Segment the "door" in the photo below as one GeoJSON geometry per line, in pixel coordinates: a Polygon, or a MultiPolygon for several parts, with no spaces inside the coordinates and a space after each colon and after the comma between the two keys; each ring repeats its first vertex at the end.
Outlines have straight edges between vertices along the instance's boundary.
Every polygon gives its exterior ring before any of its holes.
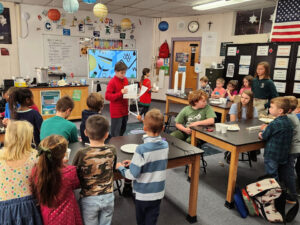
{"type": "MultiPolygon", "coordinates": [[[[195,67],[195,63],[198,63],[199,61],[200,48],[201,42],[199,41],[184,41],[179,40],[181,41],[174,41],[173,43],[172,66],[172,83],[171,87],[174,88],[174,77],[175,73],[178,69],[179,64],[182,65],[186,66],[186,76],[185,89],[190,89],[195,90],[197,89],[198,79],[198,74],[194,72],[195,67]],[[185,56],[187,60],[182,60],[185,56]],[[182,61],[187,61],[183,63],[179,62],[182,61]]],[[[178,88],[179,91],[181,88],[181,83],[182,73],[179,73],[178,88]]]]}

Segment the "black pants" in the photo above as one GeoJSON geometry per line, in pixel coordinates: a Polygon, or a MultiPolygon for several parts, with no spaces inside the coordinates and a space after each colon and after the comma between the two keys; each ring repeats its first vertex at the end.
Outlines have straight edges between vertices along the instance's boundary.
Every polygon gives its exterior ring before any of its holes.
{"type": "Polygon", "coordinates": [[[149,201],[145,201],[135,200],[136,214],[137,224],[140,225],[156,225],[160,210],[160,206],[161,200],[149,201]]]}
{"type": "Polygon", "coordinates": [[[298,182],[299,188],[300,186],[300,155],[298,158],[297,156],[297,161],[295,165],[296,175],[297,173],[298,182]]]}
{"type": "Polygon", "coordinates": [[[143,116],[145,116],[148,111],[150,106],[140,105],[138,106],[141,108],[140,113],[141,116],[145,115],[143,116]]]}
{"type": "Polygon", "coordinates": [[[114,137],[119,136],[123,136],[124,132],[125,134],[128,118],[128,116],[123,116],[125,117],[115,118],[111,118],[111,136],[114,137]]]}

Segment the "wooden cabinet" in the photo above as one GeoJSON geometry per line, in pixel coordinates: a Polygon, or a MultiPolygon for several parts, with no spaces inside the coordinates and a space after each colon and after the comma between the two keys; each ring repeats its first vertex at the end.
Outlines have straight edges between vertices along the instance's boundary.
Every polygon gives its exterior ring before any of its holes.
{"type": "Polygon", "coordinates": [[[86,100],[88,96],[88,86],[68,86],[66,87],[34,87],[29,89],[32,91],[34,97],[34,101],[38,108],[44,120],[45,119],[55,116],[53,115],[49,115],[43,114],[42,105],[42,93],[54,91],[59,91],[60,93],[60,97],[68,95],[72,98],[74,93],[74,91],[78,93],[81,93],[76,97],[80,96],[80,101],[79,98],[75,99],[74,102],[75,103],[74,108],[69,118],[68,119],[70,120],[81,119],[81,111],[87,108],[86,104],[86,100]]]}

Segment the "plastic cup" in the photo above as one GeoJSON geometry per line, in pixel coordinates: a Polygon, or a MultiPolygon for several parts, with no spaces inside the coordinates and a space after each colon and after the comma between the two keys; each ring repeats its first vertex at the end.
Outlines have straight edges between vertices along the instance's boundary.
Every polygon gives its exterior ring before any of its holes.
{"type": "Polygon", "coordinates": [[[228,127],[226,124],[222,124],[221,129],[221,133],[223,134],[227,133],[227,129],[228,127]]]}
{"type": "Polygon", "coordinates": [[[220,123],[215,123],[216,132],[221,132],[221,128],[222,124],[220,123]]]}
{"type": "Polygon", "coordinates": [[[65,158],[68,159],[69,159],[71,151],[70,147],[69,149],[68,147],[66,153],[65,158]]]}

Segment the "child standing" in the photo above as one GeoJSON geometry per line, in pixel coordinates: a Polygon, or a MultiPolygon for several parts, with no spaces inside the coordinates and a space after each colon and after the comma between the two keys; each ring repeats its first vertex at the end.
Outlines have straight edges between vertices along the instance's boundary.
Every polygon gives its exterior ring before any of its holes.
{"type": "Polygon", "coordinates": [[[71,143],[78,142],[77,128],[75,124],[67,120],[67,119],[70,115],[74,107],[74,101],[68,96],[64,96],[58,100],[56,106],[56,116],[50,118],[46,120],[42,123],[40,138],[42,140],[48,136],[55,134],[60,135],[64,137],[71,143]]]}
{"type": "Polygon", "coordinates": [[[86,103],[88,107],[88,110],[83,110],[82,113],[82,120],[80,126],[80,131],[83,144],[84,143],[89,143],[89,139],[88,138],[85,134],[84,132],[85,130],[85,123],[89,116],[94,115],[100,114],[102,109],[103,109],[104,104],[104,100],[101,94],[99,93],[91,93],[88,97],[86,103]]]}
{"type": "Polygon", "coordinates": [[[162,132],[164,123],[164,118],[161,112],[156,109],[151,109],[146,115],[144,121],[144,129],[147,135],[144,139],[144,143],[138,146],[133,156],[132,161],[128,160],[123,161],[123,163],[117,163],[117,168],[125,178],[133,180],[133,187],[135,194],[136,219],[138,225],[156,225],[159,214],[161,200],[164,196],[166,173],[168,158],[168,152],[169,150],[168,143],[161,138],[160,133],[162,132]]]}
{"type": "Polygon", "coordinates": [[[208,80],[207,76],[204,76],[200,78],[200,90],[204,90],[202,91],[206,92],[207,95],[210,96],[212,92],[212,90],[209,84],[208,85],[209,80],[208,80]]]}
{"type": "Polygon", "coordinates": [[[73,164],[77,166],[78,175],[81,183],[80,202],[81,210],[83,218],[85,224],[106,225],[111,223],[114,207],[113,178],[113,173],[116,156],[116,150],[114,146],[104,144],[105,139],[108,137],[109,125],[108,121],[102,115],[92,115],[87,120],[85,133],[88,137],[90,142],[90,146],[79,151],[74,158],[73,164]]]}
{"type": "Polygon", "coordinates": [[[227,85],[227,87],[225,97],[230,101],[234,101],[235,96],[238,94],[237,90],[236,90],[238,85],[238,81],[236,80],[230,80],[227,85]]]}
{"type": "Polygon", "coordinates": [[[64,159],[68,144],[67,140],[63,137],[59,135],[52,135],[42,140],[38,148],[39,156],[38,162],[32,173],[32,183],[33,191],[41,207],[41,211],[44,225],[83,225],[79,209],[73,190],[79,188],[79,181],[76,172],[76,167],[74,166],[64,164],[64,159]]]}
{"type": "Polygon", "coordinates": [[[111,128],[111,136],[113,137],[117,136],[121,136],[125,133],[128,119],[128,100],[123,98],[123,94],[127,94],[128,90],[124,88],[128,84],[128,80],[125,76],[127,67],[123,62],[118,62],[115,66],[115,75],[109,82],[106,90],[105,97],[106,100],[110,101],[111,128]]]}
{"type": "Polygon", "coordinates": [[[42,225],[42,221],[40,213],[36,206],[36,202],[31,192],[29,176],[30,178],[31,171],[37,160],[37,151],[31,147],[33,136],[33,127],[28,121],[14,121],[10,120],[8,124],[5,135],[4,144],[4,148],[0,152],[0,168],[1,172],[0,181],[0,224],[15,224],[30,225],[34,224],[38,225],[42,225]]]}
{"type": "Polygon", "coordinates": [[[251,85],[253,80],[253,76],[249,75],[248,75],[244,77],[243,80],[243,85],[239,92],[239,96],[240,95],[246,90],[250,90],[251,92],[251,85]]]}
{"type": "Polygon", "coordinates": [[[40,135],[41,125],[43,121],[42,117],[39,112],[30,108],[34,103],[33,102],[33,95],[30,89],[26,88],[18,88],[13,91],[9,97],[9,103],[11,118],[14,119],[21,120],[25,120],[29,122],[33,125],[34,129],[34,141],[37,146],[40,142],[40,135]]]}
{"type": "Polygon", "coordinates": [[[270,66],[268,62],[260,62],[257,66],[255,77],[252,82],[252,86],[251,87],[254,94],[254,106],[255,106],[257,110],[259,115],[262,114],[267,114],[266,109],[269,108],[271,99],[277,97],[278,95],[276,88],[273,82],[270,78],[270,66]]]}
{"type": "Polygon", "coordinates": [[[224,98],[226,93],[226,90],[223,88],[225,81],[223,78],[218,78],[216,81],[216,87],[212,93],[211,96],[213,98],[224,98]]]}

